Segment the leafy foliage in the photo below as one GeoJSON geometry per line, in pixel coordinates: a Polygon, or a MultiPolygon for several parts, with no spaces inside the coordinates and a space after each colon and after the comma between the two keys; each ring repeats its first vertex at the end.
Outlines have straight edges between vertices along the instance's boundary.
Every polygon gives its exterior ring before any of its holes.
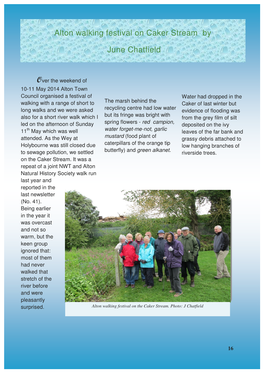
{"type": "Polygon", "coordinates": [[[221,225],[224,231],[230,235],[231,213],[231,199],[229,190],[210,190],[208,191],[204,191],[211,204],[211,207],[209,211],[210,217],[209,223],[212,228],[216,225],[221,225]]]}
{"type": "Polygon", "coordinates": [[[65,194],[65,207],[70,213],[72,217],[76,220],[78,220],[87,237],[91,236],[92,229],[96,224],[98,219],[99,213],[93,205],[90,199],[75,191],[70,191],[65,194]]]}
{"type": "Polygon", "coordinates": [[[93,291],[92,282],[87,280],[84,276],[77,272],[76,272],[72,277],[67,279],[65,285],[65,301],[68,302],[80,302],[85,301],[91,298],[93,294],[93,291]]]}
{"type": "Polygon", "coordinates": [[[106,295],[115,285],[115,276],[114,255],[115,253],[113,249],[108,249],[97,248],[93,249],[84,249],[78,250],[74,249],[65,253],[65,302],[84,302],[100,300],[101,297],[106,295]]]}
{"type": "Polygon", "coordinates": [[[99,228],[116,227],[121,227],[125,226],[126,222],[124,221],[120,221],[118,220],[114,222],[101,222],[97,224],[98,229],[99,228]]]}
{"type": "Polygon", "coordinates": [[[210,203],[210,223],[212,227],[218,224],[224,226],[228,233],[231,230],[226,228],[230,222],[230,191],[222,190],[146,190],[137,190],[135,191],[128,191],[124,193],[124,199],[134,204],[134,209],[137,213],[136,216],[150,216],[154,214],[157,216],[164,216],[173,219],[178,226],[188,225],[194,233],[195,236],[200,237],[199,229],[198,225],[199,221],[198,214],[198,209],[205,203],[210,203]]]}
{"type": "Polygon", "coordinates": [[[86,246],[88,240],[78,220],[76,220],[71,216],[69,211],[67,209],[65,212],[65,249],[69,250],[73,247],[75,247],[80,248],[86,246]]]}
{"type": "Polygon", "coordinates": [[[105,234],[95,239],[94,238],[90,244],[91,247],[115,247],[119,242],[119,237],[121,233],[119,232],[115,233],[112,232],[105,234]]]}
{"type": "Polygon", "coordinates": [[[144,236],[144,234],[148,231],[152,232],[152,237],[157,238],[157,233],[161,228],[165,231],[176,231],[179,226],[180,225],[177,226],[176,222],[169,218],[151,218],[151,219],[144,215],[130,215],[126,221],[126,231],[131,233],[134,235],[139,232],[140,233],[144,236]]]}

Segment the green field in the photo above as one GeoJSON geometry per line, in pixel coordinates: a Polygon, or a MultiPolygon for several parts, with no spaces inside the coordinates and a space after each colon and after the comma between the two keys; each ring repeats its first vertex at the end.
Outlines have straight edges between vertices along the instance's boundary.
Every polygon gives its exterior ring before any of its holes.
{"type": "MultiPolygon", "coordinates": [[[[158,281],[158,277],[154,279],[154,286],[151,290],[144,287],[140,276],[133,290],[131,287],[125,288],[125,281],[121,275],[121,287],[115,287],[114,248],[95,248],[66,251],[65,254],[65,302],[155,302],[230,302],[231,292],[231,279],[226,277],[215,281],[214,277],[216,274],[216,258],[213,251],[203,251],[199,253],[198,261],[202,275],[200,276],[195,276],[195,288],[190,288],[190,277],[188,277],[188,284],[182,286],[183,294],[177,298],[169,292],[171,284],[164,279],[164,284],[158,281]]],[[[231,250],[225,261],[231,274],[230,260],[231,262],[231,250]]],[[[122,269],[120,264],[120,275],[122,269]]]]}

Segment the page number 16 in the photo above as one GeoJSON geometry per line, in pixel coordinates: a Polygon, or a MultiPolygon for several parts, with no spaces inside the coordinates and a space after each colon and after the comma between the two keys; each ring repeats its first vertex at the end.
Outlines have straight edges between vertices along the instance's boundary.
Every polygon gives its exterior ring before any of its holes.
{"type": "Polygon", "coordinates": [[[228,350],[231,351],[235,350],[234,349],[234,347],[232,346],[228,346],[228,350]]]}

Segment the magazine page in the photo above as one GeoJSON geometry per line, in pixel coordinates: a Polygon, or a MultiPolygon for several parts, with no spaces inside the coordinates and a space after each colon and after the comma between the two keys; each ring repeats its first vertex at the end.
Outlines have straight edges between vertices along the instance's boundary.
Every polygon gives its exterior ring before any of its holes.
{"type": "Polygon", "coordinates": [[[153,4],[27,5],[5,5],[5,250],[5,369],[260,369],[260,145],[260,4],[244,5],[153,4]],[[138,344],[144,332],[145,336],[135,356],[128,361],[128,349],[138,344]],[[161,345],[158,358],[153,349],[161,345]],[[121,354],[122,336],[126,347],[121,354]]]}

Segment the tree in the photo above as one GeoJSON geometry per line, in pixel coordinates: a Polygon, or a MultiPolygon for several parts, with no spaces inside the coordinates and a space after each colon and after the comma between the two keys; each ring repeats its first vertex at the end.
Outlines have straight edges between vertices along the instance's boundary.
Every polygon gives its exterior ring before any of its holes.
{"type": "Polygon", "coordinates": [[[230,234],[231,212],[231,201],[230,190],[206,190],[204,191],[200,191],[204,194],[202,195],[209,200],[211,205],[209,212],[210,216],[210,224],[212,228],[216,225],[221,225],[226,232],[230,234]]]}
{"type": "Polygon", "coordinates": [[[66,211],[70,212],[71,217],[78,221],[80,224],[87,237],[91,237],[92,229],[96,224],[99,216],[99,211],[97,211],[95,205],[94,207],[90,199],[75,191],[70,191],[65,194],[65,205],[66,211]]]}
{"type": "Polygon", "coordinates": [[[225,217],[230,216],[230,208],[228,211],[228,202],[230,204],[230,192],[228,191],[188,190],[139,190],[135,191],[129,191],[125,192],[125,200],[135,204],[138,215],[142,214],[155,215],[169,217],[175,220],[179,227],[189,225],[195,236],[200,237],[198,225],[198,209],[205,203],[211,204],[211,208],[210,212],[213,219],[219,218],[225,214],[225,217]],[[221,205],[220,213],[218,209],[221,205]]]}
{"type": "Polygon", "coordinates": [[[65,249],[69,250],[73,248],[73,247],[80,248],[85,247],[88,241],[86,236],[78,220],[76,220],[71,216],[70,211],[66,210],[65,213],[65,249]]]}
{"type": "Polygon", "coordinates": [[[131,191],[125,192],[125,200],[135,203],[137,207],[139,214],[144,214],[148,213],[150,215],[154,213],[155,215],[173,218],[177,222],[178,226],[189,225],[192,229],[195,235],[199,237],[197,208],[196,204],[199,199],[197,196],[197,192],[193,190],[138,190],[136,191],[131,191]]]}

